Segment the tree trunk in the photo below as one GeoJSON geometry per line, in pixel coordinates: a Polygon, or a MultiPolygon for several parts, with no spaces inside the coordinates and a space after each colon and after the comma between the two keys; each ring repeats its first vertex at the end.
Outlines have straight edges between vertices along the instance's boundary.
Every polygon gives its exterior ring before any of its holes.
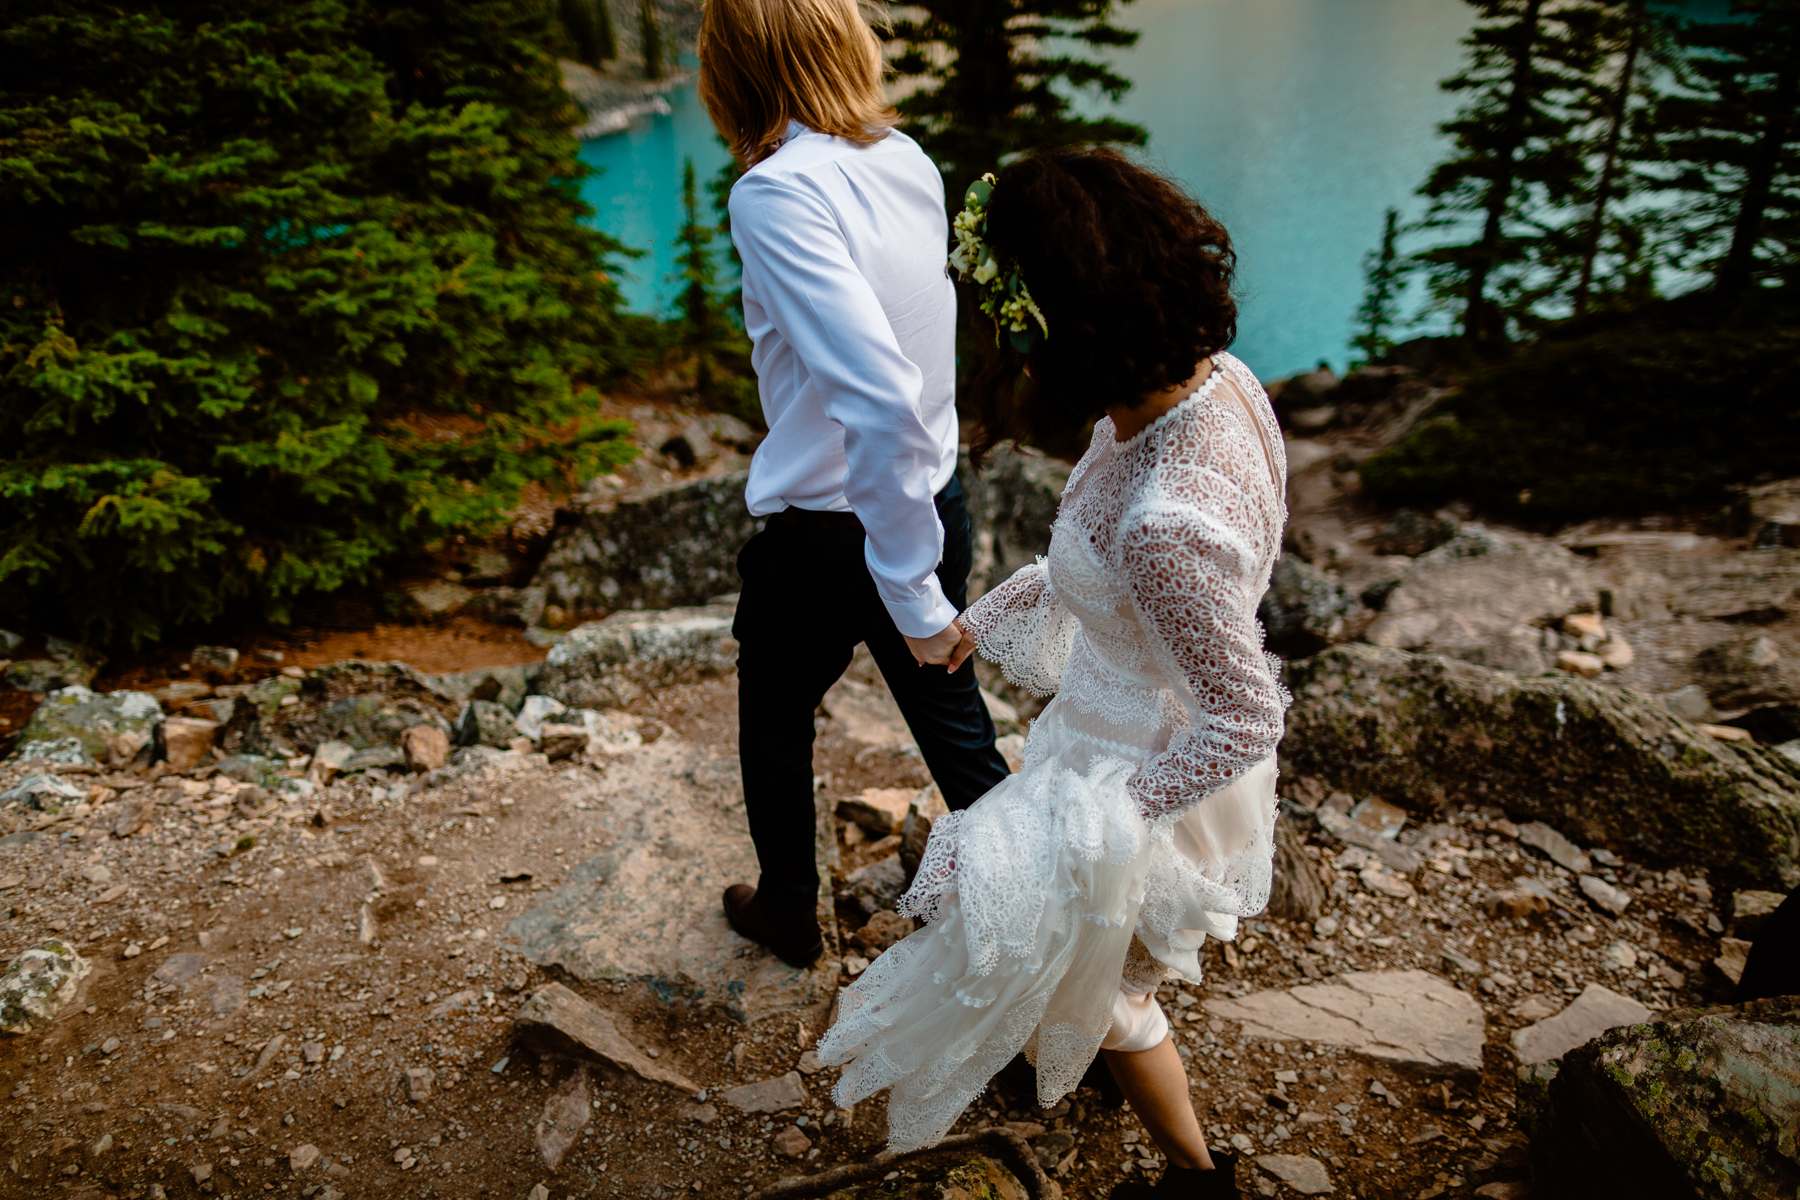
{"type": "Polygon", "coordinates": [[[1304,839],[1291,819],[1282,819],[1276,823],[1273,874],[1268,911],[1272,916],[1286,920],[1309,923],[1319,917],[1323,911],[1326,895],[1317,864],[1306,848],[1304,839]]]}
{"type": "Polygon", "coordinates": [[[1486,202],[1483,230],[1470,268],[1464,322],[1464,336],[1478,345],[1489,346],[1504,341],[1504,317],[1486,295],[1488,278],[1499,256],[1504,219],[1515,183],[1517,158],[1525,140],[1525,126],[1533,82],[1534,51],[1541,19],[1542,0],[1529,0],[1517,26],[1518,44],[1514,51],[1513,70],[1504,124],[1508,136],[1499,170],[1491,184],[1486,202]]]}
{"type": "Polygon", "coordinates": [[[1635,71],[1648,18],[1643,0],[1636,0],[1628,13],[1629,33],[1615,94],[1612,99],[1608,128],[1603,150],[1603,160],[1582,254],[1580,275],[1573,303],[1574,313],[1578,317],[1585,314],[1591,293],[1596,264],[1604,236],[1606,218],[1617,176],[1620,150],[1629,115],[1630,98],[1635,79],[1635,71]]]}
{"type": "Polygon", "coordinates": [[[1769,109],[1769,117],[1748,168],[1746,181],[1733,231],[1732,240],[1718,275],[1717,290],[1725,296],[1735,296],[1748,289],[1754,280],[1756,247],[1761,237],[1766,213],[1772,198],[1774,180],[1792,134],[1797,83],[1800,74],[1795,55],[1791,53],[1782,58],[1782,68],[1769,109]]]}

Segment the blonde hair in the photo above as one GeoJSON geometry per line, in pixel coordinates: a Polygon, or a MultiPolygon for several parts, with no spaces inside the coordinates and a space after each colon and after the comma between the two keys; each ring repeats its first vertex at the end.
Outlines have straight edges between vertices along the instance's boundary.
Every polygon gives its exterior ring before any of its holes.
{"type": "Polygon", "coordinates": [[[882,140],[898,119],[882,93],[883,56],[870,17],[859,0],[706,0],[699,35],[699,95],[716,127],[739,159],[753,165],[779,147],[790,121],[864,145],[882,140]]]}

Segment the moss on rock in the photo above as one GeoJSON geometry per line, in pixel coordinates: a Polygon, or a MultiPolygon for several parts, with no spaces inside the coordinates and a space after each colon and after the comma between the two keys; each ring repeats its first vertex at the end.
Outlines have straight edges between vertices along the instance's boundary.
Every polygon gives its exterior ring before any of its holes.
{"type": "Polygon", "coordinates": [[[1565,1057],[1555,1077],[1529,1107],[1535,1195],[1553,1198],[1629,1195],[1643,1200],[1796,1196],[1800,1188],[1800,997],[1787,997],[1739,1006],[1676,1014],[1661,1022],[1616,1029],[1565,1057]]]}

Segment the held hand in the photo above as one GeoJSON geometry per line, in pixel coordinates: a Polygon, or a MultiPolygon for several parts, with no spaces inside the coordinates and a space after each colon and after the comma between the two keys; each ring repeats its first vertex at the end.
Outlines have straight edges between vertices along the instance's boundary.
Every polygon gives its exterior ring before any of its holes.
{"type": "Polygon", "coordinates": [[[974,642],[958,621],[954,621],[936,634],[926,638],[905,637],[916,661],[920,666],[941,665],[952,672],[958,669],[975,648],[974,642]]]}

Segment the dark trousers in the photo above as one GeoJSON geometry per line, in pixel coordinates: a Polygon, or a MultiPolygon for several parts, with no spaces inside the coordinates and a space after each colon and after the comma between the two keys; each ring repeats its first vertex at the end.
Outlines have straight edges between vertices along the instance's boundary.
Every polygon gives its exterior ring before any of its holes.
{"type": "MultiPolygon", "coordinates": [[[[739,553],[742,587],[734,624],[739,653],[740,760],[749,826],[762,872],[758,889],[765,902],[810,912],[818,892],[812,752],[815,713],[826,692],[849,667],[857,643],[867,643],[950,809],[967,808],[1009,773],[995,746],[995,728],[980,696],[972,662],[949,674],[940,666],[919,666],[885,609],[865,564],[863,527],[852,514],[789,509],[774,515],[739,553]]],[[[951,604],[963,609],[972,557],[972,524],[960,481],[954,478],[935,499],[946,539],[937,575],[951,604]]]]}

